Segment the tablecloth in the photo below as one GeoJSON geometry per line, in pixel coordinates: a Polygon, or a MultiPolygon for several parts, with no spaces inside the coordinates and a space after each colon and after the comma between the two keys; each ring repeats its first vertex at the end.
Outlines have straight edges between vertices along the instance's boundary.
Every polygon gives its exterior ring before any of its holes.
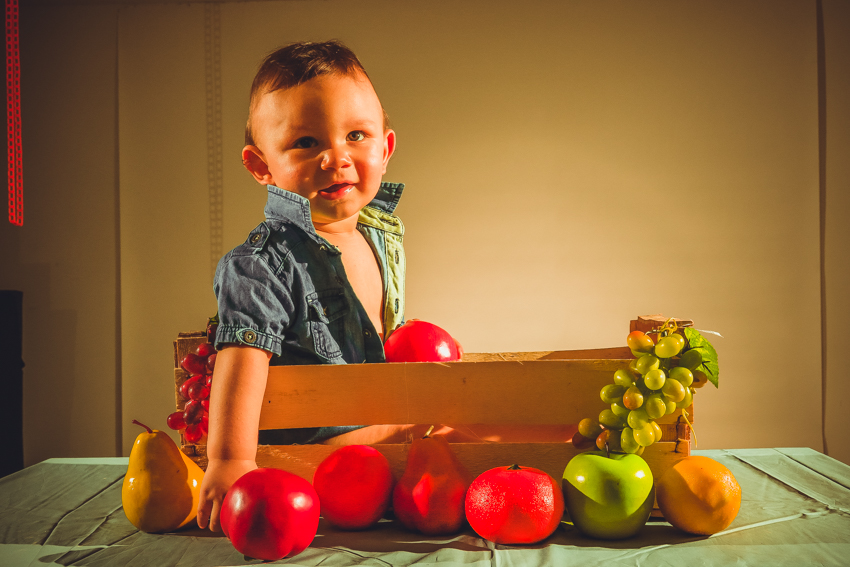
{"type": "MultiPolygon", "coordinates": [[[[428,537],[407,532],[393,521],[383,519],[375,528],[361,532],[340,532],[322,521],[312,546],[295,557],[275,562],[280,564],[312,566],[374,565],[555,566],[669,566],[724,565],[750,566],[850,565],[850,467],[808,448],[777,448],[692,451],[718,460],[730,469],[742,487],[743,498],[740,513],[727,530],[706,538],[683,534],[664,521],[650,521],[637,538],[611,542],[586,538],[565,521],[547,541],[531,546],[496,545],[480,538],[469,528],[454,537],[428,537]]],[[[193,528],[166,535],[146,534],[135,529],[126,518],[121,507],[121,485],[127,466],[127,458],[51,459],[0,479],[0,564],[4,567],[57,565],[158,567],[181,566],[247,565],[263,563],[242,557],[223,536],[193,528]]]]}

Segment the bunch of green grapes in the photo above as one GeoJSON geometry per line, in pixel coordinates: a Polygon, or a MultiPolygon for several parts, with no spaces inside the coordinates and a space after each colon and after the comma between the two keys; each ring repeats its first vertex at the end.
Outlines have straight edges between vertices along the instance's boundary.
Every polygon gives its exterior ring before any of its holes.
{"type": "Polygon", "coordinates": [[[677,330],[676,325],[669,322],[659,330],[657,345],[650,336],[640,331],[629,333],[627,343],[635,357],[626,369],[618,369],[613,375],[613,383],[605,385],[600,392],[600,399],[611,407],[601,411],[597,419],[585,418],[579,424],[572,443],[581,449],[591,446],[594,441],[599,449],[615,452],[642,454],[644,449],[661,439],[662,431],[656,420],[692,404],[695,387],[700,387],[707,382],[706,374],[696,369],[704,362],[700,350],[686,350],[686,339],[677,330]]]}

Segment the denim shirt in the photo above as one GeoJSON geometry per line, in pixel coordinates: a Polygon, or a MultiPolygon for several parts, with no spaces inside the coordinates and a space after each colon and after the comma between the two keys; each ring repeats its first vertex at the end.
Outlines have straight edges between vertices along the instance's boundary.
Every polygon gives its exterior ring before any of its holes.
{"type": "MultiPolygon", "coordinates": [[[[270,365],[337,364],[386,361],[381,338],[347,279],[339,249],[317,234],[311,220],[309,201],[297,194],[268,184],[268,198],[265,210],[266,220],[251,232],[245,242],[225,255],[218,264],[213,288],[217,296],[219,324],[216,334],[216,349],[226,344],[239,344],[256,347],[272,353],[270,365]]],[[[405,259],[402,241],[405,227],[393,214],[405,185],[397,183],[383,183],[374,200],[360,211],[357,227],[374,251],[383,278],[383,324],[386,337],[404,320],[404,285],[405,259]]],[[[261,431],[261,441],[278,444],[314,442],[353,429],[334,427],[276,431],[289,433],[268,437],[271,432],[261,431]]]]}

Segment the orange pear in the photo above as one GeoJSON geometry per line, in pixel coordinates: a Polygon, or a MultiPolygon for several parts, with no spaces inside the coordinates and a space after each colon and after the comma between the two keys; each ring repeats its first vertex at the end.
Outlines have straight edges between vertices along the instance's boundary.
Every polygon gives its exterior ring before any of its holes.
{"type": "Polygon", "coordinates": [[[200,488],[204,474],[203,470],[183,453],[165,432],[153,430],[133,419],[134,424],[142,426],[147,430],[139,434],[130,453],[128,470],[122,486],[122,502],[125,513],[130,522],[141,531],[152,533],[173,531],[186,525],[196,517],[200,488]]]}

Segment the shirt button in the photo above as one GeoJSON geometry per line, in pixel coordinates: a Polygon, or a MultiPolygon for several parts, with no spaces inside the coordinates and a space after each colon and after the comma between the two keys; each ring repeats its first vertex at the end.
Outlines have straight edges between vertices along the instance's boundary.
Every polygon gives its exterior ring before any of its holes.
{"type": "Polygon", "coordinates": [[[340,276],[336,276],[336,280],[339,284],[343,284],[343,278],[340,276]]]}
{"type": "Polygon", "coordinates": [[[371,332],[367,329],[364,330],[364,334],[366,337],[370,337],[371,336],[371,332]]]}
{"type": "Polygon", "coordinates": [[[257,244],[262,238],[262,234],[258,233],[252,236],[250,240],[251,244],[257,244]]]}
{"type": "Polygon", "coordinates": [[[252,331],[246,331],[243,335],[243,339],[246,343],[251,344],[255,343],[257,338],[255,333],[252,331]]]}
{"type": "Polygon", "coordinates": [[[320,250],[322,251],[326,251],[327,249],[328,248],[324,245],[320,245],[320,250]]]}

